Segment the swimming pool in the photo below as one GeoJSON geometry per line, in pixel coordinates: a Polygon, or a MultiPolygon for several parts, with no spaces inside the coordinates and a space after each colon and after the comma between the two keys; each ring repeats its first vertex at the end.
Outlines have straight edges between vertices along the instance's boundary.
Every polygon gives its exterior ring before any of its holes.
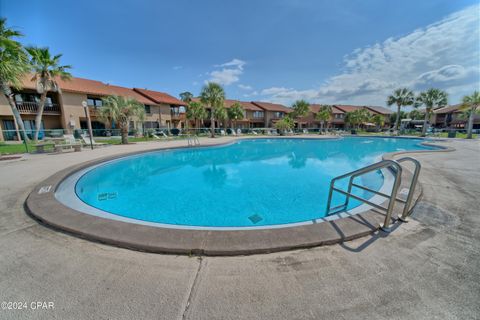
{"type": "MultiPolygon", "coordinates": [[[[348,137],[341,139],[257,139],[241,140],[228,145],[212,147],[164,150],[125,157],[88,168],[81,173],[74,186],[76,195],[86,206],[95,210],[133,221],[157,223],[175,226],[214,227],[241,227],[276,226],[315,220],[324,217],[330,179],[334,177],[375,162],[385,152],[431,149],[420,144],[422,140],[416,139],[348,137]]],[[[383,185],[384,179],[382,172],[374,172],[356,182],[378,191],[383,185]]],[[[358,189],[357,194],[368,199],[374,195],[358,189]]],[[[336,194],[333,200],[334,205],[343,200],[343,196],[336,194]]],[[[360,206],[359,202],[351,201],[349,208],[360,206]]]]}

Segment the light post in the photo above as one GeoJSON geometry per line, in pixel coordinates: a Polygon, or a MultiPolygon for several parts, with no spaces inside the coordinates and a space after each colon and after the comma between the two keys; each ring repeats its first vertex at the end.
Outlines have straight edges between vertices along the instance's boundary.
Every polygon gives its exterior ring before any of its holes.
{"type": "Polygon", "coordinates": [[[86,101],[82,101],[82,105],[84,109],[85,115],[87,119],[87,124],[89,132],[90,141],[90,145],[92,150],[94,149],[93,144],[93,132],[92,128],[90,115],[89,112],[88,105],[86,101]]]}

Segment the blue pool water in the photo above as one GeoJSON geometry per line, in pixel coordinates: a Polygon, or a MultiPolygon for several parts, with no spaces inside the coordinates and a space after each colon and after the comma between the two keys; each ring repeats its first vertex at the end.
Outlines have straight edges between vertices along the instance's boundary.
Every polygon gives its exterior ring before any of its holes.
{"type": "MultiPolygon", "coordinates": [[[[308,221],[324,217],[330,180],[334,177],[375,162],[383,153],[396,151],[428,149],[417,139],[371,138],[352,138],[334,140],[306,139],[266,139],[244,140],[226,146],[160,151],[127,157],[100,165],[85,173],[77,182],[75,192],[80,199],[91,206],[119,216],[152,222],[188,226],[217,227],[244,227],[274,225],[308,221]]],[[[383,185],[383,175],[378,171],[363,177],[357,182],[377,190],[383,185]]],[[[341,203],[343,196],[336,194],[332,206],[341,203]]],[[[357,194],[369,198],[374,195],[356,190],[357,194]]],[[[351,201],[350,207],[358,206],[359,202],[351,201]]],[[[347,182],[340,181],[340,187],[347,182]]]]}

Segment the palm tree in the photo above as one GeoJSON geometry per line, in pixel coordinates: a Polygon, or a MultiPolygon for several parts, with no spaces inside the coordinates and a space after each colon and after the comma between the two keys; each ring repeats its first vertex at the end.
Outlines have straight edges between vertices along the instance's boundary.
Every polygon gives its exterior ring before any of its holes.
{"type": "Polygon", "coordinates": [[[448,96],[446,92],[435,88],[431,88],[426,91],[420,93],[418,97],[416,98],[415,107],[418,107],[424,104],[425,108],[425,113],[424,122],[422,130],[422,136],[426,136],[427,125],[431,112],[435,109],[447,105],[448,101],[448,96]]]}
{"type": "Polygon", "coordinates": [[[310,106],[308,102],[304,100],[297,100],[292,106],[293,112],[290,114],[291,118],[296,119],[294,118],[301,117],[305,117],[308,113],[310,111],[309,106],[310,106]]]}
{"type": "Polygon", "coordinates": [[[215,108],[213,112],[214,114],[214,118],[220,123],[225,124],[224,122],[228,117],[227,110],[222,104],[222,106],[215,108]]]}
{"type": "Polygon", "coordinates": [[[122,96],[113,95],[102,98],[103,106],[100,110],[99,115],[103,121],[112,123],[113,122],[117,124],[121,132],[121,144],[128,144],[128,134],[130,121],[136,116],[141,121],[143,121],[145,114],[144,105],[140,103],[136,100],[130,97],[126,98],[122,96]]]}
{"type": "Polygon", "coordinates": [[[379,114],[376,114],[371,117],[371,120],[376,126],[377,131],[379,131],[379,128],[383,127],[385,123],[385,117],[379,114]]]}
{"type": "Polygon", "coordinates": [[[237,121],[238,120],[242,120],[244,117],[244,112],[245,112],[242,106],[239,102],[235,102],[227,111],[228,118],[234,123],[234,129],[236,129],[237,121]]]}
{"type": "Polygon", "coordinates": [[[397,108],[395,124],[395,130],[397,130],[398,132],[400,120],[400,111],[401,107],[413,105],[415,101],[414,93],[410,90],[406,88],[399,88],[401,89],[396,89],[393,94],[388,97],[387,102],[388,106],[391,106],[395,104],[397,105],[397,108]]]}
{"type": "Polygon", "coordinates": [[[351,129],[356,128],[359,122],[358,115],[359,114],[354,111],[350,111],[352,112],[347,112],[345,116],[345,122],[349,124],[351,129]]]}
{"type": "Polygon", "coordinates": [[[480,95],[479,91],[474,91],[472,95],[468,96],[464,96],[462,100],[462,109],[467,109],[468,115],[468,120],[467,139],[472,139],[472,131],[473,127],[474,117],[477,112],[480,105],[480,95]]]}
{"type": "Polygon", "coordinates": [[[349,112],[347,112],[345,120],[348,123],[354,128],[358,129],[361,124],[367,121],[370,117],[370,115],[368,111],[364,109],[359,109],[349,112]]]}
{"type": "Polygon", "coordinates": [[[24,36],[19,32],[7,27],[5,18],[0,18],[0,85],[2,92],[8,101],[16,122],[25,140],[29,140],[26,134],[23,121],[15,103],[14,96],[10,86],[17,89],[22,87],[22,78],[30,71],[30,68],[27,55],[21,44],[13,38],[24,36]]]}
{"type": "Polygon", "coordinates": [[[179,94],[180,97],[182,101],[188,104],[192,101],[193,95],[191,92],[185,91],[187,92],[183,92],[179,94]]]}
{"type": "Polygon", "coordinates": [[[192,120],[194,120],[195,126],[195,128],[199,128],[198,121],[203,119],[205,118],[207,114],[205,108],[200,102],[192,101],[188,105],[187,109],[186,114],[187,119],[192,120]]]}
{"type": "Polygon", "coordinates": [[[225,98],[225,94],[224,90],[221,85],[211,82],[203,87],[200,95],[200,99],[203,104],[210,108],[210,121],[211,137],[214,138],[215,136],[215,110],[218,108],[223,108],[225,98]]]}
{"type": "Polygon", "coordinates": [[[332,112],[332,107],[328,105],[324,105],[318,110],[320,111],[316,114],[315,118],[320,121],[321,129],[320,128],[320,133],[322,133],[324,129],[324,124],[331,118],[332,112]]]}
{"type": "Polygon", "coordinates": [[[422,118],[423,117],[423,113],[420,110],[414,109],[411,111],[410,112],[408,116],[412,119],[415,120],[418,120],[422,118]]]}
{"type": "Polygon", "coordinates": [[[60,65],[60,60],[62,54],[52,56],[48,48],[28,47],[26,49],[31,57],[30,62],[35,74],[32,80],[36,82],[37,92],[41,95],[35,119],[35,128],[34,141],[37,141],[40,129],[45,104],[48,92],[52,91],[61,93],[60,89],[56,81],[59,76],[63,80],[69,80],[72,76],[67,70],[72,68],[68,65],[60,65]]]}

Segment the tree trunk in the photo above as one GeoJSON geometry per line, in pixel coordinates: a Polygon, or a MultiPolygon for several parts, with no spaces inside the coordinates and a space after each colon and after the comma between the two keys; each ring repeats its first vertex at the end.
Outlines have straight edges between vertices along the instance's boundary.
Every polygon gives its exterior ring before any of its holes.
{"type": "Polygon", "coordinates": [[[324,122],[322,120],[320,123],[321,127],[320,128],[320,134],[324,134],[323,133],[324,122]]]}
{"type": "Polygon", "coordinates": [[[27,137],[23,121],[14,101],[13,94],[8,84],[1,82],[0,81],[0,85],[3,93],[7,99],[11,108],[14,117],[18,125],[23,136],[23,139],[28,142],[29,140],[28,135],[27,137]]]}
{"type": "Polygon", "coordinates": [[[399,130],[400,116],[400,110],[401,106],[399,105],[397,105],[397,112],[395,124],[395,130],[397,131],[399,130]]]}
{"type": "Polygon", "coordinates": [[[121,143],[124,144],[128,144],[128,123],[125,125],[124,123],[121,127],[121,143]]]}
{"type": "Polygon", "coordinates": [[[35,128],[34,141],[37,142],[38,140],[39,132],[41,128],[41,124],[44,108],[47,95],[47,91],[44,85],[44,90],[42,94],[41,95],[39,105],[38,103],[38,108],[37,113],[35,119],[35,128]]]}
{"type": "Polygon", "coordinates": [[[211,108],[211,113],[210,120],[211,122],[210,126],[211,134],[211,138],[215,138],[215,130],[214,115],[213,116],[214,112],[214,110],[215,109],[211,108]]]}
{"type": "Polygon", "coordinates": [[[467,135],[467,139],[472,139],[472,132],[474,119],[476,108],[476,106],[473,106],[470,111],[470,113],[468,123],[467,135]]]}
{"type": "Polygon", "coordinates": [[[421,136],[424,137],[426,136],[427,124],[429,116],[429,112],[426,108],[425,112],[425,116],[423,125],[422,129],[422,133],[421,136]]]}

